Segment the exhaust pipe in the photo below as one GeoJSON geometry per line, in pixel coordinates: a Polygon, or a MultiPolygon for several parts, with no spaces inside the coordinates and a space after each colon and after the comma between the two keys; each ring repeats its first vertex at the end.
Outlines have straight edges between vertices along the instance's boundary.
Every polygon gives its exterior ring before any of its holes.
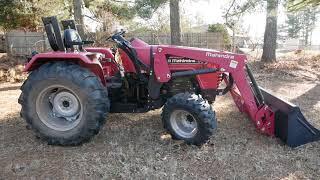
{"type": "Polygon", "coordinates": [[[289,146],[292,147],[296,147],[308,143],[320,140],[320,131],[311,125],[306,119],[302,113],[299,107],[291,103],[281,99],[273,95],[264,89],[260,87],[259,88],[264,98],[264,102],[275,112],[275,136],[279,138],[289,146]]]}

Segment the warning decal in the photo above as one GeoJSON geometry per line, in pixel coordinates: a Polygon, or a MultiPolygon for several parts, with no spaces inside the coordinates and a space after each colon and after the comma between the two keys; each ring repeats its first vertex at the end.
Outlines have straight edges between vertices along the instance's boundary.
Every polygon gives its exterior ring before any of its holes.
{"type": "Polygon", "coordinates": [[[238,62],[234,60],[231,60],[229,67],[230,65],[230,67],[235,69],[236,67],[237,69],[238,62]]]}

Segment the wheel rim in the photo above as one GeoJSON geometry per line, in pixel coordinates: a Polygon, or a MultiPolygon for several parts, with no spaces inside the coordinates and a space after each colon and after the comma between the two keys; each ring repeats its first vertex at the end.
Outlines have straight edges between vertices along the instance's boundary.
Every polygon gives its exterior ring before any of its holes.
{"type": "Polygon", "coordinates": [[[174,110],[171,115],[170,118],[170,122],[172,127],[175,132],[175,133],[184,138],[191,138],[195,136],[198,131],[198,124],[196,120],[192,114],[187,111],[183,110],[174,110]]]}
{"type": "Polygon", "coordinates": [[[77,95],[71,90],[63,86],[58,85],[54,85],[46,88],[40,92],[36,100],[36,111],[40,120],[48,127],[54,130],[59,131],[67,131],[72,129],[77,126],[80,122],[83,112],[82,104],[77,95]]]}

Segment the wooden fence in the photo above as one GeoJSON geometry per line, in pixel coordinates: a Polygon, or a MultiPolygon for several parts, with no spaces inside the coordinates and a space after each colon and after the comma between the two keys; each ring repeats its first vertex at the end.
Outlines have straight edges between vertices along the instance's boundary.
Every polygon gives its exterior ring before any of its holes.
{"type": "Polygon", "coordinates": [[[2,53],[6,52],[6,48],[5,35],[2,35],[1,33],[0,38],[0,53],[2,53]]]}
{"type": "MultiPolygon", "coordinates": [[[[212,49],[216,49],[221,50],[225,48],[225,46],[222,35],[219,33],[213,33],[206,32],[202,33],[183,33],[181,36],[182,45],[184,46],[195,47],[212,49]]],[[[171,42],[171,38],[170,34],[158,34],[151,33],[147,34],[138,34],[133,37],[137,37],[141,39],[149,44],[170,44],[171,42]]],[[[133,35],[128,34],[131,38],[133,35]]]]}
{"type": "MultiPolygon", "coordinates": [[[[50,47],[45,33],[41,32],[30,32],[18,31],[14,31],[8,33],[4,35],[3,42],[3,48],[9,55],[14,56],[27,56],[31,54],[35,50],[41,52],[49,51],[50,47]]],[[[184,33],[181,38],[183,46],[197,47],[202,48],[214,49],[221,50],[225,48],[222,36],[218,33],[184,33]]],[[[128,34],[127,36],[128,40],[131,37],[136,37],[141,39],[149,44],[170,44],[170,34],[154,34],[148,33],[150,34],[138,34],[132,35],[128,34]]],[[[1,40],[0,42],[0,51],[1,49],[1,40]]]]}
{"type": "Polygon", "coordinates": [[[49,50],[50,48],[48,44],[47,38],[44,32],[33,32],[15,31],[11,31],[13,32],[8,32],[5,36],[6,51],[9,55],[14,56],[25,56],[29,55],[35,50],[39,52],[44,52],[49,50]]]}

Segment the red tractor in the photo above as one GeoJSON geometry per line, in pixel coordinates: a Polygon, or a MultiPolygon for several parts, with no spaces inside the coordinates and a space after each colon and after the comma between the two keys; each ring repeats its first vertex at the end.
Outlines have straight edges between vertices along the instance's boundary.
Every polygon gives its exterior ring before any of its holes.
{"type": "Polygon", "coordinates": [[[117,49],[113,50],[106,48],[86,48],[82,46],[93,42],[88,41],[82,41],[77,32],[74,21],[70,20],[62,22],[64,30],[62,38],[59,23],[55,17],[43,18],[46,33],[53,52],[35,54],[25,67],[25,71],[31,73],[21,88],[22,92],[18,102],[22,105],[21,115],[36,135],[50,144],[69,145],[75,145],[85,142],[97,134],[105,122],[109,113],[143,113],[152,110],[162,108],[162,118],[163,124],[173,138],[183,140],[187,143],[198,145],[205,143],[216,130],[217,124],[215,113],[211,105],[215,100],[216,96],[231,93],[235,103],[241,112],[246,113],[253,122],[259,132],[272,136],[278,137],[291,147],[295,147],[309,142],[319,140],[320,132],[306,121],[299,108],[272,95],[258,86],[249,68],[246,64],[246,56],[227,52],[187,47],[160,45],[149,45],[136,37],[129,41],[124,38],[124,31],[114,34],[109,38],[117,44],[117,49]]]}

